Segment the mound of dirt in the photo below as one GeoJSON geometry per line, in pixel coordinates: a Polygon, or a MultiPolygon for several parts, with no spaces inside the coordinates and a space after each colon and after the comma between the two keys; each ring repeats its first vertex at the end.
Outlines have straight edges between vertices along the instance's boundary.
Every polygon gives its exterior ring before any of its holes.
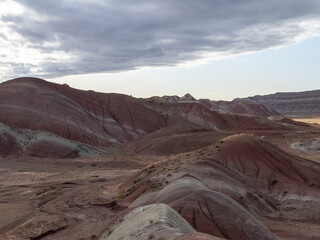
{"type": "Polygon", "coordinates": [[[224,137],[238,132],[259,131],[265,132],[266,131],[277,130],[281,131],[290,130],[292,126],[284,126],[283,124],[275,122],[263,117],[243,115],[226,114],[222,114],[208,109],[201,104],[194,102],[185,102],[176,104],[170,103],[162,104],[159,111],[158,106],[153,107],[166,118],[166,127],[160,129],[127,144],[124,150],[130,153],[147,154],[171,154],[192,151],[212,144],[224,137]]]}
{"type": "MultiPolygon", "coordinates": [[[[165,203],[172,207],[192,225],[198,232],[204,232],[213,236],[229,239],[278,239],[275,235],[263,225],[266,220],[273,219],[277,222],[287,221],[314,222],[320,223],[320,211],[319,207],[320,201],[320,168],[318,164],[306,160],[284,152],[275,146],[256,136],[245,134],[237,134],[222,139],[216,144],[191,152],[173,156],[164,161],[156,163],[144,169],[123,186],[122,196],[127,196],[130,201],[134,200],[130,207],[136,207],[156,203],[165,203]]],[[[282,230],[281,237],[293,230],[288,225],[286,230],[282,230]]],[[[306,235],[306,239],[310,239],[314,236],[306,235]]]]}
{"type": "Polygon", "coordinates": [[[314,184],[320,188],[320,182],[318,182],[318,166],[293,155],[286,153],[270,143],[252,135],[242,134],[238,134],[227,137],[221,140],[217,145],[211,146],[200,153],[197,156],[213,154],[212,156],[215,160],[252,178],[262,179],[272,185],[274,181],[294,181],[303,185],[307,185],[314,184]]]}
{"type": "Polygon", "coordinates": [[[183,177],[168,185],[159,192],[150,193],[138,198],[130,207],[134,207],[141,206],[152,203],[164,203],[169,205],[179,212],[183,217],[193,224],[198,231],[203,232],[220,237],[224,237],[231,240],[236,239],[244,240],[253,239],[275,239],[277,238],[254,217],[250,214],[238,203],[226,195],[215,191],[211,191],[205,184],[192,177],[183,177]]]}

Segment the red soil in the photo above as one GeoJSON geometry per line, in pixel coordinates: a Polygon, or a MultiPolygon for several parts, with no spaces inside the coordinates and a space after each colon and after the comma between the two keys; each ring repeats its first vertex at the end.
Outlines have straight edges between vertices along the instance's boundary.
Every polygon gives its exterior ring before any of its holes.
{"type": "Polygon", "coordinates": [[[54,133],[65,138],[94,145],[108,145],[114,142],[132,140],[162,127],[165,123],[160,116],[143,102],[139,100],[125,95],[117,94],[104,94],[91,91],[82,91],[71,88],[66,85],[60,85],[47,82],[43,80],[32,78],[23,78],[13,80],[0,84],[0,121],[12,127],[36,130],[43,130],[54,133]],[[144,120],[148,117],[148,121],[144,120]]]}

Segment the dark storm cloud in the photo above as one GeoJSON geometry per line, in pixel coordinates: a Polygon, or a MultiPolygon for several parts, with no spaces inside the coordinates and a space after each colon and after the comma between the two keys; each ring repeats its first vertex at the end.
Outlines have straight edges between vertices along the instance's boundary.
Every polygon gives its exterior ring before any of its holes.
{"type": "Polygon", "coordinates": [[[66,1],[52,0],[41,1],[27,0],[16,1],[38,14],[36,18],[32,15],[15,16],[7,15],[0,20],[7,23],[13,31],[21,35],[31,48],[37,49],[42,53],[51,54],[55,58],[54,51],[61,51],[68,55],[73,56],[72,62],[60,63],[58,57],[53,61],[45,59],[40,64],[41,71],[36,74],[52,77],[64,75],[129,70],[147,66],[171,66],[202,58],[204,54],[224,54],[229,55],[259,50],[291,43],[295,37],[306,32],[299,23],[317,19],[320,14],[320,2],[316,0],[271,0],[267,1],[249,0],[157,0],[110,0],[106,1],[92,0],[66,1]],[[59,45],[49,44],[51,42],[59,45]]]}

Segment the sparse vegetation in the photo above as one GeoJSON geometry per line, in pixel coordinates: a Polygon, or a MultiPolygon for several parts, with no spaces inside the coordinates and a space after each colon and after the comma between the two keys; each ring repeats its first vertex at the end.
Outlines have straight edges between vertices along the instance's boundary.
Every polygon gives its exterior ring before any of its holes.
{"type": "Polygon", "coordinates": [[[110,229],[107,233],[107,236],[109,236],[113,233],[114,229],[110,229]]]}
{"type": "Polygon", "coordinates": [[[121,199],[124,197],[122,195],[118,195],[117,197],[116,195],[116,199],[120,200],[121,199]]]}
{"type": "Polygon", "coordinates": [[[137,186],[139,186],[139,181],[140,183],[141,179],[135,179],[130,187],[125,190],[119,195],[115,198],[120,199],[121,199],[125,196],[127,196],[132,192],[134,191],[137,186]]]}
{"type": "Polygon", "coordinates": [[[52,190],[55,190],[57,188],[54,186],[50,186],[51,191],[52,190]]]}
{"type": "Polygon", "coordinates": [[[273,179],[271,182],[271,186],[275,186],[278,182],[278,180],[277,179],[273,179]]]}
{"type": "Polygon", "coordinates": [[[155,183],[151,185],[152,191],[157,191],[159,188],[163,186],[163,185],[160,181],[159,183],[155,183]]]}
{"type": "Polygon", "coordinates": [[[155,236],[152,232],[151,234],[149,234],[147,239],[150,240],[155,238],[155,236]]]}

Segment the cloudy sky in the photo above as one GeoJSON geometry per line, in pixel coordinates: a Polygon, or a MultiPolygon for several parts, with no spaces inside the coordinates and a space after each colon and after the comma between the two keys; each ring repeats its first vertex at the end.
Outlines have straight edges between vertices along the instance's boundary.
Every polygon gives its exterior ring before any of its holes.
{"type": "Polygon", "coordinates": [[[145,97],[153,95],[175,94],[180,95],[189,92],[198,98],[224,99],[283,91],[296,91],[320,88],[320,72],[318,64],[320,60],[320,0],[314,0],[175,0],[52,0],[39,1],[31,0],[0,0],[0,82],[22,76],[34,76],[60,83],[67,83],[74,87],[109,92],[118,92],[145,97]]]}

